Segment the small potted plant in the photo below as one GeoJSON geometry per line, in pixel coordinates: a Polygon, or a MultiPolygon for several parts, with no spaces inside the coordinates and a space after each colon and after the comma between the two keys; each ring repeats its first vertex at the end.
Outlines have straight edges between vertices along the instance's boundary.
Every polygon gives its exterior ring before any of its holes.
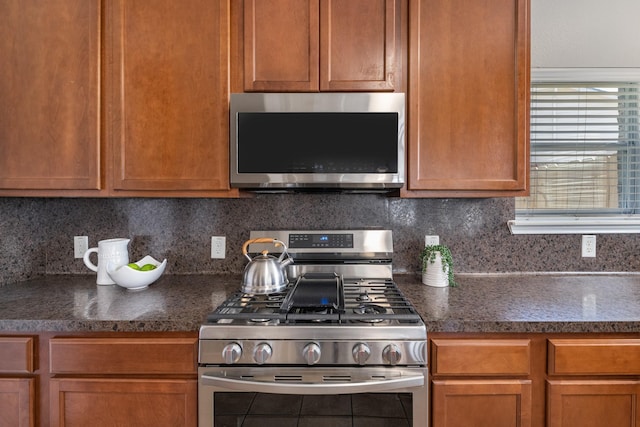
{"type": "Polygon", "coordinates": [[[453,271],[453,259],[450,251],[448,247],[444,245],[439,244],[437,245],[428,245],[421,251],[422,273],[422,280],[424,284],[437,287],[456,286],[453,271]]]}

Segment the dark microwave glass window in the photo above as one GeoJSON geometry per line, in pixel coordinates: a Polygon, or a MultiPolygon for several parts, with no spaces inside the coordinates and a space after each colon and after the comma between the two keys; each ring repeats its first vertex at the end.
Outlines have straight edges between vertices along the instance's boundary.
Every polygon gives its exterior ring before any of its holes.
{"type": "Polygon", "coordinates": [[[398,113],[285,113],[238,113],[238,172],[243,173],[398,173],[398,113]]]}

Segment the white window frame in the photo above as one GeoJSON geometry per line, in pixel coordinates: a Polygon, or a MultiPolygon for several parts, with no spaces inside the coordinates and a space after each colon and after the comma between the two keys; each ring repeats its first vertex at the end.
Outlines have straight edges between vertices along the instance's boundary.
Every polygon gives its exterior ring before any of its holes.
{"type": "MultiPolygon", "coordinates": [[[[515,219],[507,222],[511,234],[597,234],[620,233],[640,233],[640,215],[632,215],[616,214],[595,216],[568,214],[553,216],[517,215],[515,219]]],[[[575,82],[589,82],[598,81],[603,82],[640,81],[640,68],[543,68],[538,69],[534,68],[531,72],[531,82],[554,82],[558,81],[575,82]]]]}

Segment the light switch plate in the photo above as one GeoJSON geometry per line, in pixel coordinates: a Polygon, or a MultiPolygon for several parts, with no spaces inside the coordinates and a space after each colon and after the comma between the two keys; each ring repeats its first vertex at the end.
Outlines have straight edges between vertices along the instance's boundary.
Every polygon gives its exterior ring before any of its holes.
{"type": "Polygon", "coordinates": [[[225,236],[211,236],[211,259],[224,259],[226,256],[226,240],[225,236]]]}
{"type": "Polygon", "coordinates": [[[596,235],[582,235],[582,257],[596,257],[596,235]]]}
{"type": "Polygon", "coordinates": [[[88,249],[88,236],[74,236],[74,258],[83,258],[85,253],[88,249]]]}
{"type": "Polygon", "coordinates": [[[425,246],[439,245],[439,236],[437,235],[425,235],[425,246]]]}

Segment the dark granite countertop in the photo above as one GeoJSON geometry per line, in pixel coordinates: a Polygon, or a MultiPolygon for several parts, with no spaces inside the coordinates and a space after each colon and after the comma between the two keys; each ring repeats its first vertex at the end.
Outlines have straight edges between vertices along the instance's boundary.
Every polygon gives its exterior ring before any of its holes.
{"type": "MultiPolygon", "coordinates": [[[[430,332],[593,332],[640,333],[640,275],[626,274],[518,274],[492,275],[478,274],[455,276],[460,286],[452,288],[435,288],[423,285],[418,275],[395,275],[396,280],[405,294],[414,303],[430,332]]],[[[0,330],[25,332],[56,331],[197,331],[207,314],[226,299],[228,295],[240,289],[241,275],[165,275],[145,290],[129,291],[117,286],[97,286],[93,275],[55,275],[0,287],[0,330]]]]}
{"type": "Polygon", "coordinates": [[[421,279],[414,276],[395,276],[396,280],[405,294],[416,307],[427,326],[427,331],[438,332],[513,332],[570,333],[587,332],[640,333],[640,275],[630,274],[505,274],[496,275],[478,274],[456,276],[458,287],[436,288],[421,284],[421,279]]]}

